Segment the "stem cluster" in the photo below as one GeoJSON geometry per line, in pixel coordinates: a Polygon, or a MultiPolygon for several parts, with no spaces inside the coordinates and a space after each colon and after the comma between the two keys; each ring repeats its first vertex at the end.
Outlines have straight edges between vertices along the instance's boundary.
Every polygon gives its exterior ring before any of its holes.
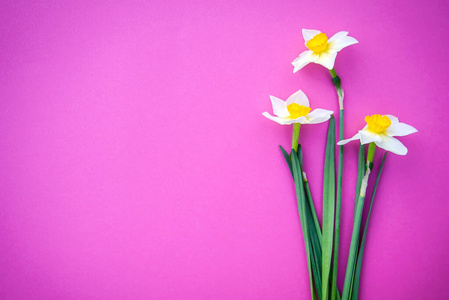
{"type": "MultiPolygon", "coordinates": [[[[372,194],[370,206],[364,230],[361,235],[361,222],[367,190],[369,176],[373,169],[374,154],[376,147],[374,143],[369,144],[367,156],[365,158],[365,148],[361,144],[359,150],[359,164],[355,198],[354,221],[345,279],[341,298],[337,285],[342,190],[343,170],[343,145],[338,147],[338,165],[337,176],[335,170],[335,144],[336,140],[335,119],[331,115],[327,137],[323,183],[323,224],[321,229],[316,213],[307,178],[302,166],[302,151],[299,142],[300,123],[293,123],[292,148],[290,155],[281,147],[283,154],[294,180],[298,205],[298,210],[301,222],[307,256],[307,261],[309,272],[309,279],[312,299],[333,300],[348,299],[357,299],[358,295],[362,260],[368,226],[374,197],[385,160],[385,154],[382,160],[372,194]]],[[[333,68],[330,72],[336,90],[340,110],[339,127],[339,140],[343,140],[344,132],[344,93],[341,87],[341,79],[333,68]]]]}

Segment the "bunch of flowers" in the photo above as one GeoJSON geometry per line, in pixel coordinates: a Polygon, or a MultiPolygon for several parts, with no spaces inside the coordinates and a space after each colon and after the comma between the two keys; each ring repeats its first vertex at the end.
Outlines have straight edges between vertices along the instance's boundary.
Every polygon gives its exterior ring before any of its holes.
{"type": "Polygon", "coordinates": [[[307,96],[300,90],[288,97],[286,101],[270,96],[274,116],[264,112],[265,117],[282,125],[293,125],[291,153],[280,147],[290,171],[295,185],[299,216],[304,237],[311,294],[311,299],[342,299],[346,300],[358,298],[361,269],[366,238],[373,203],[377,187],[384,165],[387,151],[400,155],[405,155],[408,149],[393,136],[404,136],[418,131],[411,126],[400,122],[395,116],[375,114],[365,117],[366,126],[349,139],[343,140],[344,122],[344,94],[341,84],[341,80],[334,68],[335,59],[339,50],[359,42],[344,31],[338,32],[330,38],[320,31],[303,29],[302,32],[307,50],[301,53],[292,63],[295,73],[310,63],[320,64],[329,70],[338,97],[339,113],[338,172],[335,172],[336,143],[335,122],[333,111],[319,108],[312,110],[307,96]],[[354,212],[354,222],[344,284],[341,294],[337,287],[337,277],[343,170],[343,145],[354,140],[360,140],[354,212]],[[303,157],[299,139],[300,125],[321,123],[329,120],[325,156],[323,182],[323,221],[320,227],[306,174],[302,164],[303,157]],[[373,188],[364,230],[361,232],[361,223],[369,178],[373,170],[375,148],[385,149],[373,188]],[[368,150],[365,154],[365,144],[368,144],[368,150]]]}

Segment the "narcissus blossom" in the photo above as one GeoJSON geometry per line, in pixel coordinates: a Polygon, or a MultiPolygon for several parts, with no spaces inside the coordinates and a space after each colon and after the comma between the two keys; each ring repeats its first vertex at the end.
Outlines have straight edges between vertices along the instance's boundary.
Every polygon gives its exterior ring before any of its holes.
{"type": "Polygon", "coordinates": [[[345,47],[358,43],[358,42],[355,38],[348,36],[348,32],[344,31],[338,32],[329,39],[326,34],[316,30],[303,29],[302,32],[306,47],[310,50],[302,52],[292,63],[294,67],[294,73],[310,63],[316,63],[322,65],[330,70],[333,69],[337,53],[345,47]]]}
{"type": "Polygon", "coordinates": [[[316,109],[312,111],[311,110],[307,96],[300,90],[293,94],[285,101],[282,100],[273,96],[270,96],[273,109],[273,113],[277,116],[273,116],[266,112],[262,114],[269,119],[274,121],[282,125],[287,125],[295,123],[306,124],[313,124],[325,122],[329,119],[333,112],[333,111],[322,109],[316,109]]]}
{"type": "Polygon", "coordinates": [[[353,140],[360,140],[361,144],[367,144],[373,142],[379,147],[383,149],[399,155],[405,155],[407,152],[407,148],[398,140],[393,136],[405,136],[417,132],[417,130],[413,127],[404,123],[400,123],[397,117],[390,115],[382,115],[377,114],[364,117],[367,125],[350,139],[343,140],[337,143],[339,145],[343,145],[353,140]]]}

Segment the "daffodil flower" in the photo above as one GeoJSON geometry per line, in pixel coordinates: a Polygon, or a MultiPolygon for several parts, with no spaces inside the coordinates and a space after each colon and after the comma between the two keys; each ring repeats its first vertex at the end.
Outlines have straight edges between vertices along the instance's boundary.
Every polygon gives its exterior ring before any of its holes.
{"type": "Polygon", "coordinates": [[[337,143],[339,145],[343,145],[353,140],[360,140],[361,144],[368,144],[374,142],[376,146],[383,149],[399,155],[405,155],[407,152],[407,148],[398,140],[393,136],[405,136],[417,132],[417,130],[413,127],[404,123],[400,123],[397,117],[390,115],[382,115],[377,114],[364,117],[367,125],[350,139],[343,140],[337,143]]]}
{"type": "Polygon", "coordinates": [[[333,69],[337,53],[345,47],[358,43],[358,42],[355,38],[348,36],[348,32],[344,31],[338,32],[329,39],[326,34],[316,30],[303,29],[302,32],[306,47],[310,50],[302,52],[292,63],[294,67],[294,73],[310,63],[316,63],[322,65],[330,70],[333,69]]]}
{"type": "Polygon", "coordinates": [[[322,109],[316,109],[312,111],[311,110],[308,97],[300,90],[293,94],[285,101],[282,100],[273,96],[270,96],[273,112],[276,116],[272,116],[267,111],[262,114],[269,119],[274,121],[282,125],[287,125],[295,123],[306,124],[315,124],[328,121],[333,112],[333,111],[322,109]]]}

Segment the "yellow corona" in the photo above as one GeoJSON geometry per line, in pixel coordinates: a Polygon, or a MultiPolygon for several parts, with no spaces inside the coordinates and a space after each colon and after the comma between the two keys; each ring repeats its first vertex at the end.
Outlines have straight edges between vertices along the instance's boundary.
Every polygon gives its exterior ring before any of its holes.
{"type": "Polygon", "coordinates": [[[306,45],[309,49],[315,53],[319,54],[327,50],[328,46],[328,38],[326,34],[324,33],[320,33],[316,35],[313,38],[307,42],[306,45]]]}
{"type": "Polygon", "coordinates": [[[368,126],[368,130],[375,133],[383,133],[391,124],[391,123],[390,119],[386,116],[385,116],[378,114],[374,114],[376,115],[367,116],[366,115],[365,120],[368,126]]]}
{"type": "Polygon", "coordinates": [[[312,108],[301,105],[300,105],[296,103],[292,103],[288,105],[287,104],[287,109],[290,115],[291,120],[292,119],[296,119],[300,117],[306,116],[311,110],[311,109],[312,108]]]}

